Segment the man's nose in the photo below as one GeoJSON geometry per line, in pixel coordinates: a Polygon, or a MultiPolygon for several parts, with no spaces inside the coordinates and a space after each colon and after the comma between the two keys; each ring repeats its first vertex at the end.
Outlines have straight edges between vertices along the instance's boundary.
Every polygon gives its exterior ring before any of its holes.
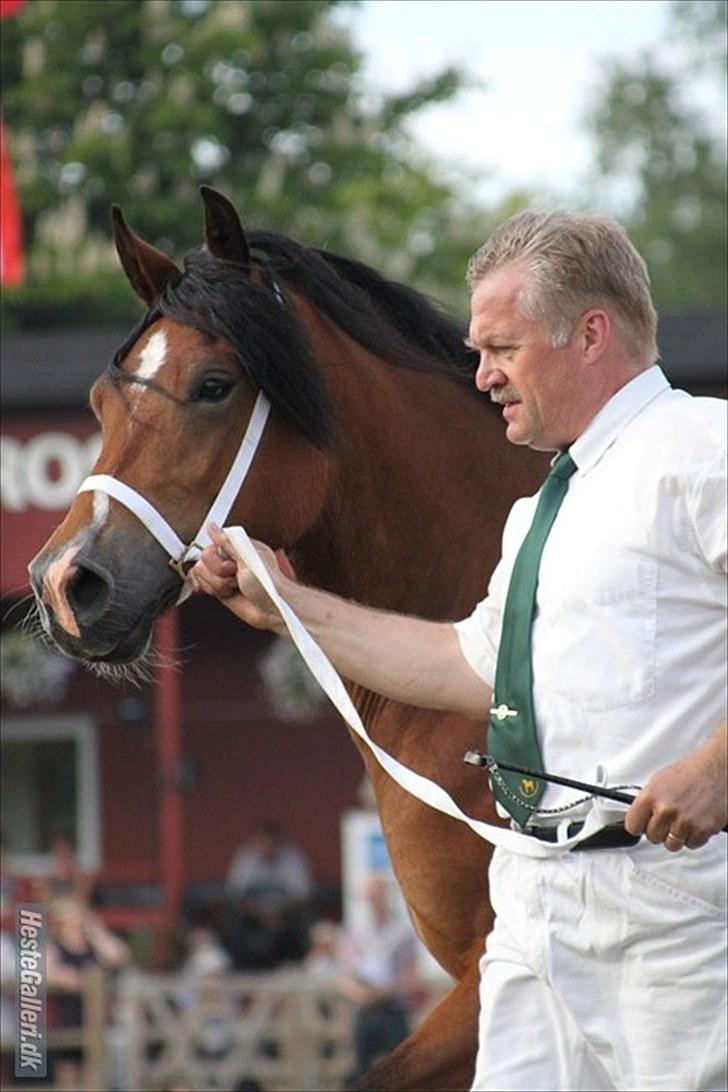
{"type": "Polygon", "coordinates": [[[479,364],[475,374],[475,382],[477,389],[483,392],[488,392],[494,387],[504,386],[507,382],[507,378],[501,368],[494,366],[488,362],[487,358],[484,353],[481,357],[479,364]]]}

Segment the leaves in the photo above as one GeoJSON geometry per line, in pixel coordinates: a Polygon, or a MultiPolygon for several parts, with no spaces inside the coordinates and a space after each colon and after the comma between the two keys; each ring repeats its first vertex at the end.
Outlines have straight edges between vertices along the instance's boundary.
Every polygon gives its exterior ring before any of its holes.
{"type": "MultiPolygon", "coordinates": [[[[30,272],[29,284],[6,304],[25,299],[21,322],[31,301],[54,294],[47,283],[63,269],[77,283],[86,279],[89,298],[101,293],[107,274],[116,268],[109,233],[109,205],[119,202],[133,227],[161,249],[179,254],[200,243],[202,211],[196,188],[203,182],[222,190],[237,204],[247,222],[360,257],[384,271],[416,282],[425,256],[451,236],[454,196],[423,149],[414,149],[404,122],[425,105],[452,97],[462,83],[457,71],[448,69],[401,96],[373,105],[361,87],[360,60],[331,0],[208,0],[106,0],[102,7],[87,0],[34,0],[10,23],[3,44],[5,113],[18,178],[30,272]]],[[[459,269],[454,280],[425,275],[426,286],[464,307],[463,269],[472,245],[456,245],[459,269]]],[[[48,321],[62,321],[64,314],[41,308],[48,321]]],[[[104,320],[103,307],[95,307],[99,322],[104,320]]]]}
{"type": "Polygon", "coordinates": [[[724,102],[721,87],[725,79],[726,4],[709,0],[673,4],[663,47],[630,59],[607,62],[586,122],[596,141],[598,177],[594,179],[595,205],[610,208],[616,192],[628,214],[622,217],[634,241],[649,263],[656,301],[660,307],[723,305],[726,293],[725,260],[727,240],[725,202],[725,140],[720,121],[724,102]],[[698,65],[703,65],[706,93],[702,104],[685,99],[684,86],[694,86],[692,75],[698,65]],[[715,100],[712,112],[705,108],[712,96],[715,100]]]}
{"type": "MultiPolygon", "coordinates": [[[[267,228],[351,255],[465,313],[468,302],[463,276],[468,257],[498,222],[528,203],[530,194],[511,192],[498,208],[482,208],[469,198],[470,180],[462,169],[456,182],[411,136],[408,123],[433,104],[450,101],[469,84],[457,69],[445,68],[397,94],[376,94],[363,83],[361,60],[346,28],[347,0],[54,0],[31,0],[2,25],[2,107],[21,200],[29,275],[23,288],[3,293],[4,319],[12,325],[123,321],[138,313],[119,272],[111,240],[109,209],[113,201],[122,205],[130,223],[157,247],[178,257],[201,240],[202,210],[197,187],[208,183],[230,196],[248,225],[267,228]]],[[[725,147],[721,123],[725,77],[726,4],[721,0],[676,0],[660,47],[637,56],[606,61],[585,123],[595,142],[594,175],[585,203],[620,217],[650,264],[658,307],[721,304],[725,297],[725,147]],[[687,100],[684,88],[695,86],[694,71],[704,74],[701,100],[687,100]],[[705,107],[717,88],[721,100],[712,112],[705,107]]],[[[544,193],[539,203],[559,200],[544,193]]]]}

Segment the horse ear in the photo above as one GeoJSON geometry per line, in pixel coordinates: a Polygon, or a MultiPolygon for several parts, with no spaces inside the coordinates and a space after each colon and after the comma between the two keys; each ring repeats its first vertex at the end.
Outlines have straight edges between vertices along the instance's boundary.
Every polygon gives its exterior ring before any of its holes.
{"type": "Polygon", "coordinates": [[[229,200],[217,191],[207,186],[201,186],[200,190],[205,206],[205,242],[210,253],[216,257],[237,262],[247,268],[250,264],[250,254],[244,230],[237,212],[229,200]]]}
{"type": "Polygon", "coordinates": [[[115,245],[124,271],[132,287],[138,296],[149,306],[157,300],[169,278],[180,272],[176,264],[160,251],[145,242],[128,227],[119,206],[113,205],[112,215],[115,245]]]}

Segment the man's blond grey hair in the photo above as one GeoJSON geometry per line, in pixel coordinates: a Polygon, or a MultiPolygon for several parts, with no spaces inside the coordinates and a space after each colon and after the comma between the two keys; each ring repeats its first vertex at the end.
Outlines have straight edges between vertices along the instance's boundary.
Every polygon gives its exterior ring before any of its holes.
{"type": "Polygon", "coordinates": [[[504,222],[470,260],[466,274],[471,290],[495,270],[511,264],[523,265],[527,272],[526,284],[519,294],[519,310],[525,318],[538,322],[554,348],[566,346],[580,316],[590,307],[602,307],[610,313],[629,357],[642,367],[650,366],[658,357],[656,338],[657,315],[651,298],[649,274],[645,263],[619,224],[605,217],[559,210],[549,211],[525,210],[504,222]]]}

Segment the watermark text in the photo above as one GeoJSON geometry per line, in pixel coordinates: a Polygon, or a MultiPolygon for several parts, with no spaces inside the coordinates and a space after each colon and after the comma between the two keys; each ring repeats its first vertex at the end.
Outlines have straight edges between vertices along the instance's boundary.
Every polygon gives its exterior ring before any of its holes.
{"type": "Polygon", "coordinates": [[[15,1046],[15,1076],[43,1078],[47,1076],[47,983],[46,979],[47,915],[46,906],[39,904],[21,904],[16,907],[16,945],[15,949],[16,1011],[15,1046]]]}

